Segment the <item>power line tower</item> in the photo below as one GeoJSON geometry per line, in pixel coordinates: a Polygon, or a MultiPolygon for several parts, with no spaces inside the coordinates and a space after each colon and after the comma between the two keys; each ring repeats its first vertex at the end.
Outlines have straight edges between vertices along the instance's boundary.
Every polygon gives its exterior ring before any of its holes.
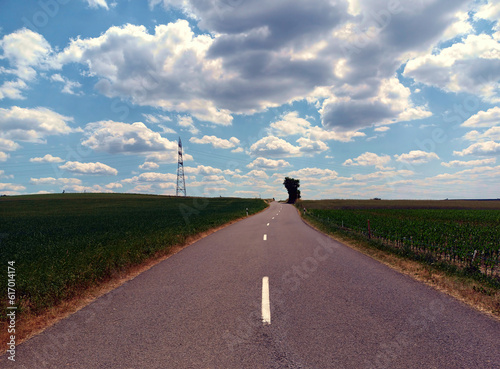
{"type": "Polygon", "coordinates": [[[178,147],[178,160],[177,179],[176,196],[179,196],[180,193],[186,196],[186,190],[184,174],[183,158],[182,147],[182,143],[180,138],[179,136],[178,147]]]}

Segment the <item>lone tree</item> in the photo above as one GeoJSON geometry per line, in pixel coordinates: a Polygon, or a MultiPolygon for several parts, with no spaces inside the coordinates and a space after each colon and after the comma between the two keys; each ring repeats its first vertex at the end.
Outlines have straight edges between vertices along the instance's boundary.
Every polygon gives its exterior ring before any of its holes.
{"type": "Polygon", "coordinates": [[[300,187],[300,181],[301,180],[288,177],[285,177],[283,184],[287,190],[289,195],[288,199],[288,203],[293,204],[294,204],[296,200],[300,198],[300,190],[297,189],[300,187]]]}

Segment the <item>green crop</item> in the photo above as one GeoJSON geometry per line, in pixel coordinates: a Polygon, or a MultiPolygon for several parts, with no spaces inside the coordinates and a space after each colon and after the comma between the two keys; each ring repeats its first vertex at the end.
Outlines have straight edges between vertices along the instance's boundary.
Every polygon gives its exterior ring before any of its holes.
{"type": "Polygon", "coordinates": [[[431,255],[436,259],[446,261],[462,267],[466,267],[492,275],[498,275],[500,243],[500,210],[470,209],[359,209],[310,209],[307,214],[331,228],[341,228],[379,240],[386,245],[420,254],[425,253],[431,255]],[[368,219],[370,223],[370,235],[368,231],[368,219]]]}
{"type": "Polygon", "coordinates": [[[96,285],[131,266],[138,264],[155,255],[167,252],[172,245],[181,244],[190,236],[200,233],[246,215],[246,208],[251,214],[266,208],[265,202],[257,199],[225,198],[178,198],[159,196],[109,194],[66,194],[58,195],[6,197],[0,199],[0,259],[5,272],[0,274],[0,281],[3,293],[0,299],[1,319],[5,319],[7,299],[7,262],[15,261],[16,303],[21,311],[37,312],[71,298],[90,286],[96,285]]]}

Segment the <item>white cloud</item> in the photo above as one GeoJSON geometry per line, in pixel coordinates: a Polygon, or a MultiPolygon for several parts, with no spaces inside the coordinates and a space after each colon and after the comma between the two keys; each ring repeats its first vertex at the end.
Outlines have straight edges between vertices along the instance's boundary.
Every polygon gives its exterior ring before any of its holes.
{"type": "Polygon", "coordinates": [[[312,167],[314,168],[304,168],[294,171],[288,172],[288,176],[296,178],[302,181],[305,179],[319,179],[324,180],[337,178],[338,174],[336,171],[328,169],[323,169],[312,167]]]}
{"type": "Polygon", "coordinates": [[[268,131],[271,136],[285,137],[295,135],[300,135],[304,139],[310,140],[308,141],[303,140],[301,146],[303,146],[302,152],[307,152],[309,146],[311,152],[318,152],[325,151],[327,148],[323,141],[333,140],[345,142],[351,141],[353,137],[361,137],[366,135],[364,133],[355,131],[329,131],[317,126],[312,126],[308,120],[299,117],[297,111],[293,111],[285,114],[281,117],[281,120],[271,123],[268,131]]]}
{"type": "Polygon", "coordinates": [[[107,3],[106,0],[85,0],[91,8],[96,8],[100,7],[104,8],[108,10],[109,8],[107,3]]]}
{"type": "Polygon", "coordinates": [[[66,49],[58,55],[58,62],[62,64],[76,62],[86,65],[90,74],[99,78],[96,89],[107,97],[119,97],[131,99],[134,104],[157,107],[166,110],[188,113],[200,120],[228,126],[233,121],[229,110],[216,107],[213,101],[214,91],[206,90],[207,86],[214,88],[225,79],[220,60],[206,57],[214,39],[207,34],[195,36],[186,20],[179,20],[174,23],[156,26],[153,34],[149,34],[145,26],[138,26],[129,24],[119,27],[111,27],[98,38],[74,39],[66,49]]]}
{"type": "Polygon", "coordinates": [[[410,176],[414,174],[414,172],[410,170],[398,170],[396,171],[378,171],[373,173],[367,174],[357,174],[353,175],[353,179],[357,181],[362,181],[377,180],[384,179],[392,177],[405,177],[410,176]]]}
{"type": "Polygon", "coordinates": [[[178,125],[181,127],[188,129],[188,130],[192,135],[196,135],[200,133],[199,129],[195,127],[192,117],[186,116],[180,116],[179,114],[178,119],[178,125]]]}
{"type": "Polygon", "coordinates": [[[71,81],[68,79],[64,77],[59,74],[55,74],[51,76],[51,80],[55,82],[60,82],[64,84],[64,86],[62,90],[63,93],[74,95],[81,95],[81,93],[77,93],[72,89],[79,88],[82,86],[79,82],[71,81]]]}
{"type": "Polygon", "coordinates": [[[408,153],[404,153],[400,155],[394,155],[397,161],[402,162],[404,162],[412,164],[419,164],[426,163],[434,159],[439,159],[439,156],[435,153],[431,152],[427,152],[420,150],[413,150],[408,153]]]}
{"type": "Polygon", "coordinates": [[[500,101],[499,89],[500,69],[500,43],[492,36],[485,34],[467,36],[464,40],[441,50],[436,54],[429,54],[417,57],[409,61],[405,67],[404,76],[413,78],[418,82],[437,87],[446,91],[476,94],[492,102],[500,101]]]}
{"type": "Polygon", "coordinates": [[[175,182],[177,178],[176,174],[170,173],[145,172],[147,173],[142,173],[138,176],[135,176],[131,178],[122,180],[121,182],[126,183],[149,182],[175,182]]]}
{"type": "Polygon", "coordinates": [[[79,179],[75,178],[60,178],[47,177],[43,178],[32,178],[30,179],[30,183],[34,185],[79,185],[83,182],[79,179]]]}
{"type": "Polygon", "coordinates": [[[251,163],[247,165],[248,168],[253,169],[276,169],[288,167],[291,166],[289,165],[291,164],[284,160],[275,160],[269,159],[262,157],[258,157],[251,163]]]}
{"type": "Polygon", "coordinates": [[[10,156],[10,155],[1,151],[0,152],[0,161],[2,162],[7,160],[10,156]]]}
{"type": "Polygon", "coordinates": [[[154,162],[147,162],[147,161],[138,167],[141,169],[145,170],[149,170],[158,169],[160,165],[154,162]]]}
{"type": "Polygon", "coordinates": [[[350,131],[346,131],[326,130],[320,127],[314,126],[310,128],[308,134],[311,139],[319,140],[323,141],[332,140],[343,142],[350,142],[353,138],[358,137],[365,137],[366,135],[365,133],[356,131],[354,130],[350,131]]]}
{"type": "Polygon", "coordinates": [[[52,50],[50,45],[43,36],[26,28],[22,28],[10,34],[4,36],[0,41],[0,47],[3,51],[2,58],[7,59],[15,69],[7,70],[7,72],[15,75],[22,80],[28,81],[34,79],[37,74],[34,68],[44,66],[47,62],[52,50]]]}
{"type": "Polygon", "coordinates": [[[489,164],[493,164],[496,162],[496,158],[491,158],[487,159],[473,160],[467,161],[463,161],[455,160],[448,162],[442,162],[441,165],[447,167],[454,167],[475,166],[473,167],[489,164]]]}
{"type": "Polygon", "coordinates": [[[496,155],[500,154],[500,143],[493,141],[489,141],[483,142],[476,143],[461,151],[453,151],[453,155],[461,156],[470,155],[486,156],[491,155],[496,155]]]}
{"type": "Polygon", "coordinates": [[[6,139],[41,143],[46,136],[66,134],[80,130],[69,127],[67,123],[73,121],[73,118],[61,115],[49,109],[40,107],[31,109],[13,106],[8,109],[0,108],[0,137],[6,139]]]}
{"type": "Polygon", "coordinates": [[[293,112],[289,112],[282,116],[282,120],[274,122],[270,124],[270,133],[276,136],[281,137],[293,135],[301,135],[303,136],[307,133],[311,126],[311,124],[305,119],[298,117],[298,112],[294,111],[293,112]]]}
{"type": "Polygon", "coordinates": [[[105,164],[99,162],[91,163],[85,163],[69,161],[59,167],[59,169],[68,171],[76,174],[99,175],[117,175],[119,171],[105,164]]]}
{"type": "Polygon", "coordinates": [[[232,137],[228,140],[226,139],[222,139],[215,136],[210,136],[206,135],[201,138],[193,137],[188,140],[193,143],[200,144],[210,144],[215,148],[228,149],[233,148],[240,144],[240,140],[236,137],[232,137]]]}
{"type": "Polygon", "coordinates": [[[494,21],[498,21],[499,18],[500,20],[500,3],[496,3],[492,1],[491,1],[486,4],[483,4],[474,15],[474,18],[479,19],[484,19],[494,21]]]}
{"type": "Polygon", "coordinates": [[[104,186],[104,187],[108,189],[114,189],[123,188],[123,185],[120,183],[110,183],[104,186]]]}
{"type": "Polygon", "coordinates": [[[64,161],[64,160],[58,157],[55,157],[50,154],[46,154],[44,157],[40,157],[30,158],[30,162],[39,163],[59,163],[64,161]]]}
{"type": "Polygon", "coordinates": [[[4,98],[17,99],[24,99],[24,97],[21,92],[29,86],[23,80],[19,79],[15,81],[10,81],[4,82],[4,83],[0,88],[0,100],[4,98]]]}
{"type": "Polygon", "coordinates": [[[500,125],[500,107],[496,106],[486,111],[481,111],[471,117],[461,124],[461,126],[466,127],[490,127],[500,125]]]}
{"type": "Polygon", "coordinates": [[[293,145],[284,140],[274,136],[268,136],[259,140],[250,146],[250,154],[254,156],[274,157],[281,156],[285,157],[294,156],[300,156],[300,148],[293,145]]]}
{"type": "Polygon", "coordinates": [[[348,159],[342,164],[345,166],[374,166],[379,169],[382,169],[391,159],[389,155],[378,155],[374,153],[369,152],[365,152],[356,158],[352,159],[348,159]]]}
{"type": "Polygon", "coordinates": [[[470,169],[466,169],[452,174],[448,173],[440,174],[430,178],[436,180],[462,180],[473,181],[479,178],[494,178],[500,176],[500,166],[493,167],[487,166],[477,167],[470,169]]]}
{"type": "Polygon", "coordinates": [[[21,146],[15,142],[11,140],[5,139],[0,137],[0,150],[9,151],[13,151],[18,150],[21,146]]]}
{"type": "Polygon", "coordinates": [[[97,151],[104,151],[109,153],[140,154],[169,151],[171,156],[177,161],[177,153],[178,143],[161,137],[160,133],[152,131],[143,122],[138,122],[130,124],[112,121],[101,121],[87,124],[85,130],[86,138],[81,144],[87,146],[97,151]]]}
{"type": "Polygon", "coordinates": [[[218,174],[222,173],[222,169],[216,168],[209,166],[199,165],[196,167],[185,167],[184,170],[186,174],[191,174],[207,176],[209,175],[218,174]]]}
{"type": "Polygon", "coordinates": [[[255,169],[247,173],[247,176],[251,177],[258,178],[268,179],[269,177],[266,173],[266,172],[262,170],[257,170],[255,169]]]}
{"type": "Polygon", "coordinates": [[[314,140],[307,138],[301,137],[296,141],[300,146],[300,152],[308,156],[312,156],[319,153],[326,151],[329,149],[328,145],[323,142],[318,140],[314,140]]]}
{"type": "Polygon", "coordinates": [[[402,85],[397,78],[391,77],[380,81],[375,90],[372,86],[343,87],[339,93],[343,95],[326,99],[320,111],[322,118],[322,123],[326,128],[341,131],[349,131],[361,129],[374,125],[385,125],[399,122],[425,118],[433,114],[423,106],[414,106],[410,98],[411,93],[410,89],[402,85]],[[361,98],[352,98],[357,95],[362,96],[368,96],[361,98]]]}
{"type": "Polygon", "coordinates": [[[470,141],[500,141],[500,126],[496,126],[489,129],[482,133],[481,133],[476,130],[471,131],[466,134],[463,138],[470,141]]]}
{"type": "Polygon", "coordinates": [[[0,191],[2,191],[2,194],[8,194],[10,191],[13,194],[17,193],[17,191],[21,191],[27,189],[24,186],[10,183],[0,183],[0,191]]]}
{"type": "MultiPolygon", "coordinates": [[[[145,118],[147,123],[158,124],[164,122],[171,122],[172,120],[169,116],[158,114],[152,115],[154,114],[142,114],[145,118]]],[[[175,133],[175,132],[176,131],[172,132],[175,133]]]]}

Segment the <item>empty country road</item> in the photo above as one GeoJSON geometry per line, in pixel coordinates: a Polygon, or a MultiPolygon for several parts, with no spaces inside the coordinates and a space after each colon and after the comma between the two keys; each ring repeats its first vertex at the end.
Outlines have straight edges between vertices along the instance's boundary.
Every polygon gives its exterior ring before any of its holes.
{"type": "Polygon", "coordinates": [[[500,368],[500,323],[454,299],[408,277],[328,237],[305,224],[293,206],[273,202],[267,210],[229,226],[191,245],[16,348],[16,362],[10,362],[5,355],[0,358],[0,368],[135,368],[428,368],[500,368]]]}

